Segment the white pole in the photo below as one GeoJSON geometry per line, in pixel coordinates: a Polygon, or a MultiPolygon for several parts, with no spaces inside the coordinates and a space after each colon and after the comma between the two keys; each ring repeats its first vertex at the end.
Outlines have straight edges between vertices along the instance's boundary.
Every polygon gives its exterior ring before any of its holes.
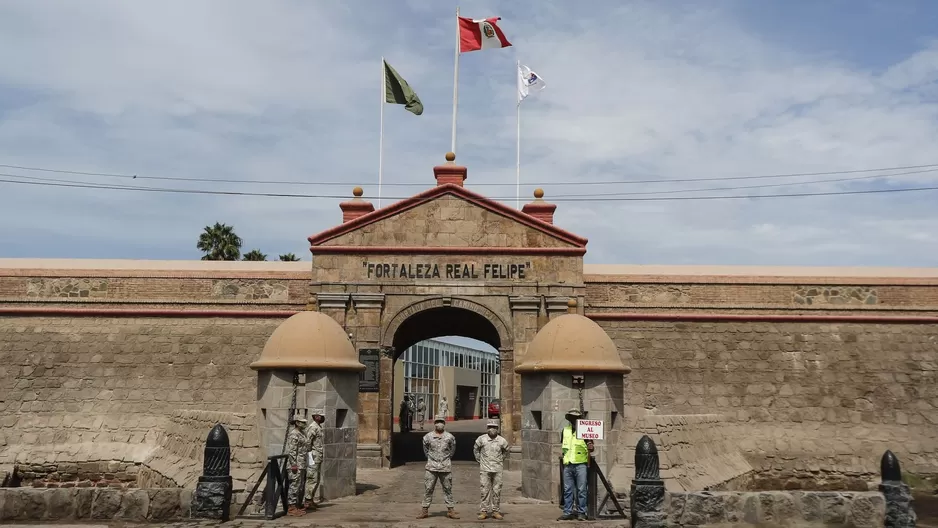
{"type": "Polygon", "coordinates": [[[379,145],[379,168],[378,208],[381,207],[382,188],[383,178],[383,146],[384,124],[384,109],[386,101],[386,77],[385,60],[382,55],[381,62],[381,81],[380,85],[381,89],[380,98],[380,122],[379,145]]]}
{"type": "MultiPolygon", "coordinates": [[[[520,90],[516,87],[518,101],[516,106],[517,118],[517,132],[516,136],[517,140],[516,147],[516,206],[519,210],[521,209],[520,202],[520,145],[521,147],[520,136],[521,129],[520,120],[520,115],[521,95],[520,90]]],[[[516,77],[520,76],[520,59],[517,63],[516,77]]],[[[516,84],[520,82],[520,80],[516,79],[516,84]]]]}
{"type": "Polygon", "coordinates": [[[458,76],[459,68],[460,46],[460,35],[459,12],[459,8],[457,5],[456,12],[455,59],[454,60],[454,80],[453,103],[452,126],[451,148],[451,152],[456,153],[456,132],[457,112],[458,90],[458,76]]]}

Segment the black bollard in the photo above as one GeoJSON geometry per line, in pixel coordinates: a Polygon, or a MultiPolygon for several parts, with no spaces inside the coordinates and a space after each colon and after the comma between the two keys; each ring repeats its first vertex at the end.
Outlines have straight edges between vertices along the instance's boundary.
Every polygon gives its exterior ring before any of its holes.
{"type": "Polygon", "coordinates": [[[881,473],[882,481],[879,488],[884,495],[886,503],[886,512],[884,526],[891,528],[914,528],[916,524],[916,515],[912,506],[913,498],[909,486],[902,481],[901,468],[897,457],[888,449],[881,458],[881,473]]]}
{"type": "Polygon", "coordinates": [[[644,435],[637,444],[635,454],[635,477],[632,482],[630,495],[631,527],[636,528],[658,528],[666,525],[666,515],[663,510],[665,491],[664,484],[660,477],[660,470],[659,459],[656,445],[649,436],[644,435]]]}
{"type": "Polygon", "coordinates": [[[230,464],[231,454],[229,438],[225,429],[221,424],[216,424],[207,436],[203,465],[203,475],[199,478],[192,501],[192,517],[220,520],[224,522],[229,520],[232,497],[232,480],[230,474],[230,464]]]}

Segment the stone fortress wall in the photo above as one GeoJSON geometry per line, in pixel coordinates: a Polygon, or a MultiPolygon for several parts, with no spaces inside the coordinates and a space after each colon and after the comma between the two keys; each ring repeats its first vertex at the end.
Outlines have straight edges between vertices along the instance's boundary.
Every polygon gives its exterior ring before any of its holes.
{"type": "MultiPolygon", "coordinates": [[[[620,447],[620,462],[630,467],[637,438],[648,433],[660,443],[663,474],[670,489],[678,491],[733,486],[751,467],[759,476],[752,484],[762,489],[865,489],[862,482],[875,480],[881,455],[887,448],[895,451],[908,471],[930,473],[938,471],[938,310],[938,270],[769,268],[753,269],[725,267],[685,268],[681,277],[672,273],[682,267],[659,267],[660,275],[647,274],[638,266],[587,267],[585,311],[609,333],[633,370],[627,379],[625,400],[633,422],[626,425],[626,441],[620,447]],[[626,279],[620,272],[633,270],[626,279]]],[[[620,486],[624,475],[614,475],[620,486]]]]}
{"type": "MultiPolygon", "coordinates": [[[[671,490],[689,490],[728,484],[751,468],[765,471],[783,484],[820,471],[850,479],[875,473],[883,450],[892,448],[908,471],[938,473],[938,270],[658,267],[585,265],[583,310],[611,335],[633,372],[627,376],[625,434],[611,478],[621,488],[631,476],[632,448],[642,432],[651,433],[662,446],[663,474],[671,490]]],[[[37,479],[49,485],[195,486],[206,433],[217,420],[226,425],[232,438],[235,490],[254,480],[262,461],[256,433],[256,373],[248,369],[279,322],[309,305],[310,263],[0,260],[0,473],[15,462],[28,464],[37,479]]]]}

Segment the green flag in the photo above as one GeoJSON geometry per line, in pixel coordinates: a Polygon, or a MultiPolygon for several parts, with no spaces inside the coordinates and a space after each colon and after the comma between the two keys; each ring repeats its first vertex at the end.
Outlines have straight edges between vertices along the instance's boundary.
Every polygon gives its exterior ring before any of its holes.
{"type": "Polygon", "coordinates": [[[388,103],[405,105],[406,110],[418,116],[423,113],[423,105],[419,98],[407,82],[384,60],[386,102],[388,103]]]}

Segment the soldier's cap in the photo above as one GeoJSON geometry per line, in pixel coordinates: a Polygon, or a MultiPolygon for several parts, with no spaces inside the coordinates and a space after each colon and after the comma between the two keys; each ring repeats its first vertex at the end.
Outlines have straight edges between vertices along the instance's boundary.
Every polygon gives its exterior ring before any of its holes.
{"type": "Polygon", "coordinates": [[[567,411],[566,415],[571,416],[573,416],[577,417],[582,416],[582,414],[579,409],[574,408],[567,411]]]}
{"type": "Polygon", "coordinates": [[[446,421],[444,417],[440,416],[437,416],[434,421],[434,423],[444,423],[444,425],[446,421]]]}
{"type": "Polygon", "coordinates": [[[490,420],[487,424],[486,428],[497,428],[500,426],[499,425],[496,421],[492,420],[490,420]]]}
{"type": "Polygon", "coordinates": [[[316,410],[318,411],[313,411],[310,416],[317,416],[324,417],[324,416],[323,412],[316,410]]]}
{"type": "Polygon", "coordinates": [[[302,423],[304,424],[308,422],[306,418],[298,417],[294,419],[294,423],[302,423]]]}

